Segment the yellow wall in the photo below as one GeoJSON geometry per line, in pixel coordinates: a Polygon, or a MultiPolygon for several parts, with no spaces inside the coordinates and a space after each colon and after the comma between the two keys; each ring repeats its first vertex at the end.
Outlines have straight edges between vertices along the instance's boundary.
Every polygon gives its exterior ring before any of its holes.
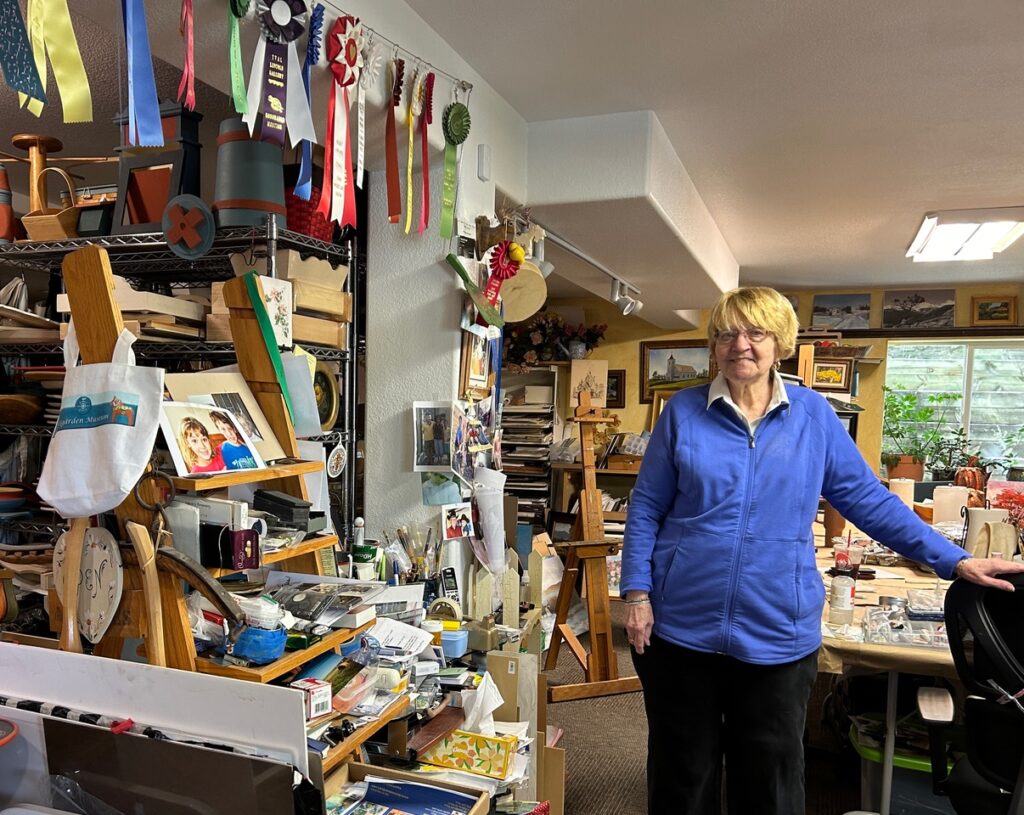
{"type": "MultiPolygon", "coordinates": [[[[614,410],[622,420],[621,430],[638,432],[646,428],[650,419],[651,405],[639,403],[640,341],[682,339],[705,339],[706,333],[707,311],[702,312],[702,323],[698,330],[674,332],[660,331],[650,324],[633,317],[623,317],[618,309],[610,302],[597,298],[552,300],[547,304],[553,311],[565,306],[584,309],[587,324],[608,324],[608,330],[604,340],[591,354],[589,358],[608,361],[608,369],[626,369],[626,408],[614,410]]],[[[882,339],[850,341],[852,345],[871,345],[868,357],[883,360],[877,364],[860,364],[859,395],[853,400],[865,408],[858,418],[857,444],[870,466],[877,469],[880,465],[883,392],[888,341],[882,339]]],[[[1021,296],[1021,285],[1014,283],[997,283],[955,286],[940,284],[914,287],[918,289],[952,288],[956,290],[955,325],[970,326],[971,298],[981,296],[1021,296]]],[[[797,313],[802,326],[810,326],[814,294],[857,293],[867,291],[871,293],[871,328],[881,327],[883,290],[860,287],[814,291],[785,292],[798,296],[797,313]]],[[[906,339],[914,339],[913,335],[908,333],[906,339]]]]}

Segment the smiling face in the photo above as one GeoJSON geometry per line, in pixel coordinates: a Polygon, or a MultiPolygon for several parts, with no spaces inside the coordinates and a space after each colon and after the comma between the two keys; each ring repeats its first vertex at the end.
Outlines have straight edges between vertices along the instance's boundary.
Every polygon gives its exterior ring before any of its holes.
{"type": "Polygon", "coordinates": [[[215,418],[214,422],[218,432],[224,436],[225,440],[234,445],[241,445],[244,443],[235,428],[230,422],[226,422],[220,419],[215,418]]]}
{"type": "Polygon", "coordinates": [[[742,326],[736,328],[719,332],[714,342],[714,352],[717,364],[727,381],[739,385],[748,385],[767,380],[772,368],[778,357],[776,341],[771,334],[766,334],[757,342],[751,340],[751,333],[757,340],[759,331],[764,332],[758,327],[742,326]]]}
{"type": "Polygon", "coordinates": [[[205,434],[194,430],[186,433],[186,442],[199,464],[203,464],[212,459],[212,448],[209,437],[205,434]]]}

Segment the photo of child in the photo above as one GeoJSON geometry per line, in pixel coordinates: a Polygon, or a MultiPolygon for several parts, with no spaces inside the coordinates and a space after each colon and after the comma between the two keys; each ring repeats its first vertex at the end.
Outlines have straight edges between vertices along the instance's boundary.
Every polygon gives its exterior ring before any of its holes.
{"type": "Polygon", "coordinates": [[[261,468],[265,466],[253,443],[234,414],[229,411],[215,409],[205,404],[176,402],[164,402],[162,406],[161,425],[178,476],[210,474],[261,468]]]}

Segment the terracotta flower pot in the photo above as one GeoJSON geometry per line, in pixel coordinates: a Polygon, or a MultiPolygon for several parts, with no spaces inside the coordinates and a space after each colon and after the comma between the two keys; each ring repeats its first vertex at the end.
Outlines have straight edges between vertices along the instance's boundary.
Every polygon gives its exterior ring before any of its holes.
{"type": "Polygon", "coordinates": [[[919,461],[915,462],[912,456],[905,455],[900,457],[895,464],[887,463],[886,466],[887,477],[891,479],[896,478],[906,478],[918,481],[923,480],[924,468],[924,461],[919,461]]]}

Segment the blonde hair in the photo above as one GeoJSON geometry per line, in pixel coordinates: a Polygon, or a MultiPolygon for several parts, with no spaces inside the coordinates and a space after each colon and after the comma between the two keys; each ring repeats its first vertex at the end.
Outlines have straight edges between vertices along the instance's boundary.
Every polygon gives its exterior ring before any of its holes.
{"type": "Polygon", "coordinates": [[[725,292],[713,308],[708,322],[708,341],[713,348],[718,332],[746,327],[759,327],[765,329],[775,340],[778,359],[786,359],[795,352],[798,320],[791,304],[782,294],[770,287],[742,287],[725,292]]]}
{"type": "MultiPolygon", "coordinates": [[[[178,433],[179,446],[183,453],[190,471],[195,466],[196,462],[196,456],[188,443],[188,435],[192,432],[197,432],[204,436],[209,440],[209,433],[205,426],[198,420],[191,416],[186,416],[180,421],[178,433]]],[[[212,451],[212,441],[211,443],[211,453],[212,451]]]]}

